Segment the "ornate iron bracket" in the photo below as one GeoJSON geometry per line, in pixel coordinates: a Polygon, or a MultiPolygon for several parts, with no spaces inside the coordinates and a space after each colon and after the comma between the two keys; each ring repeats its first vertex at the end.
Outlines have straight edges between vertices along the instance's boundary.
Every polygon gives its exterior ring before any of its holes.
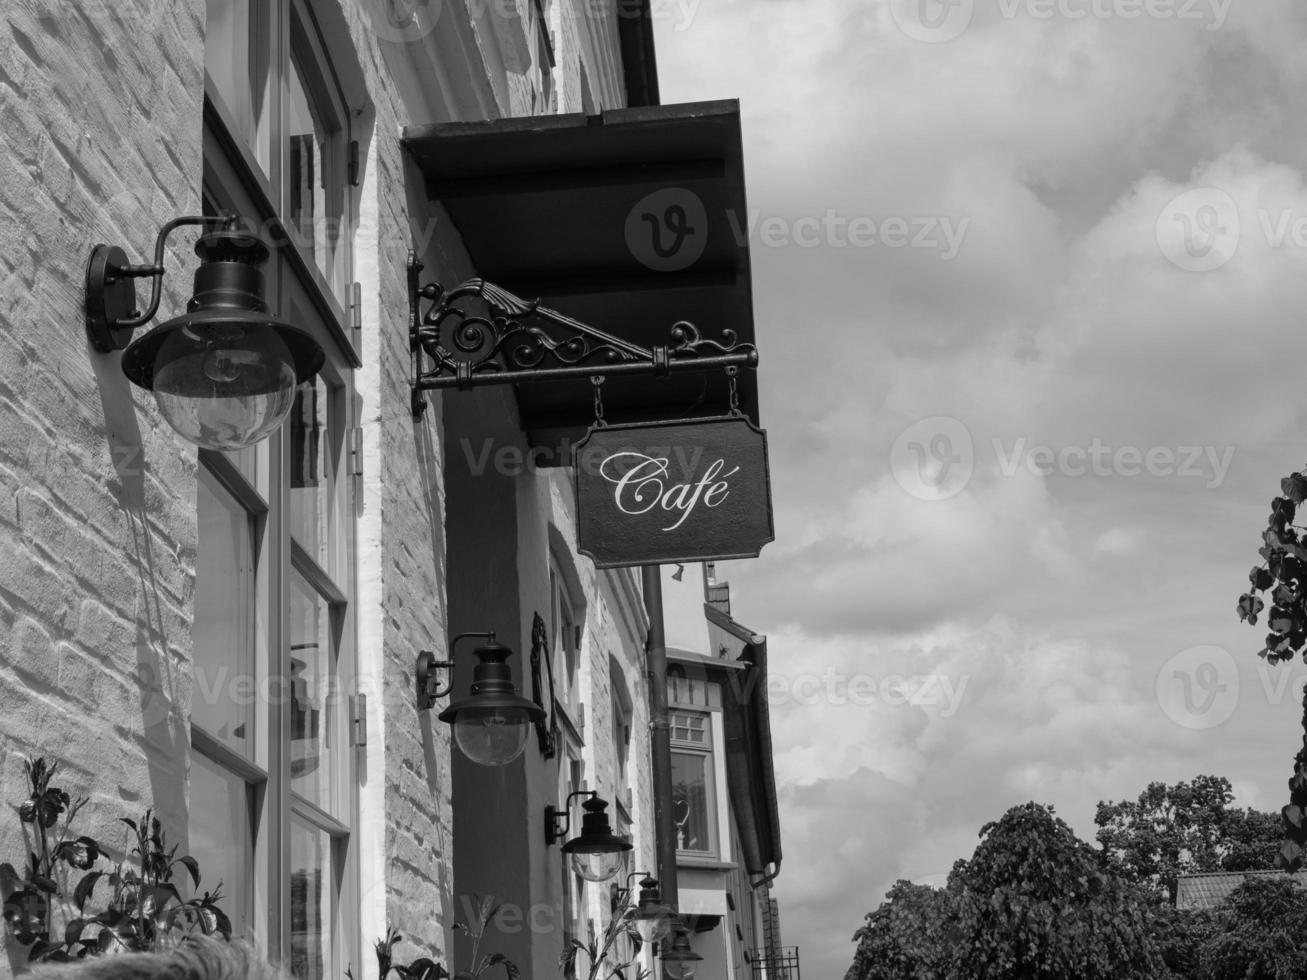
{"type": "Polygon", "coordinates": [[[549,655],[547,626],[539,612],[535,612],[533,618],[530,663],[532,682],[532,700],[544,710],[546,706],[541,663],[542,654],[544,659],[544,670],[549,682],[548,707],[548,721],[537,719],[535,725],[541,753],[544,758],[552,758],[556,753],[556,723],[554,715],[555,695],[553,685],[552,663],[549,655]]]}
{"type": "Polygon", "coordinates": [[[671,326],[668,344],[645,348],[512,293],[480,278],[471,279],[446,292],[439,284],[421,285],[419,277],[424,266],[410,250],[408,261],[413,416],[420,417],[426,408],[425,391],[453,387],[466,391],[479,386],[628,374],[666,376],[674,372],[758,365],[756,345],[737,342],[735,331],[723,330],[720,341],[704,338],[696,326],[684,320],[671,326]],[[422,300],[431,304],[422,312],[422,300]]]}

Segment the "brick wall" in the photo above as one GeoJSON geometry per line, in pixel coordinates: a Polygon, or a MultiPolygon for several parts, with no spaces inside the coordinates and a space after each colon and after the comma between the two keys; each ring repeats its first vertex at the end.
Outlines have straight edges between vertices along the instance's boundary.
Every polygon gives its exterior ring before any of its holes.
{"type": "MultiPolygon", "coordinates": [[[[187,727],[190,698],[190,617],[195,545],[195,457],[158,418],[151,399],[130,387],[118,369],[118,356],[91,352],[84,336],[82,302],[86,258],[96,241],[121,242],[139,262],[165,215],[194,212],[199,202],[202,1],[78,5],[50,0],[12,0],[0,20],[0,466],[0,797],[6,803],[0,825],[0,858],[21,862],[22,838],[9,806],[26,796],[21,760],[40,754],[64,760],[65,785],[92,798],[81,827],[114,842],[123,837],[115,815],[155,802],[172,825],[184,827],[187,727]]],[[[189,251],[191,238],[177,237],[166,260],[175,267],[189,251]]],[[[187,283],[178,276],[165,292],[164,303],[176,308],[187,283]]]]}
{"type": "MultiPolygon", "coordinates": [[[[6,0],[0,24],[0,720],[0,794],[7,805],[24,796],[21,759],[40,754],[63,760],[69,783],[92,796],[82,828],[117,841],[116,815],[155,803],[184,847],[196,527],[196,453],[160,420],[149,395],[126,382],[116,356],[93,353],[84,338],[82,307],[86,256],[95,242],[119,243],[140,262],[165,220],[200,210],[205,0],[6,0]]],[[[376,976],[371,946],[389,924],[406,936],[396,958],[448,957],[455,907],[449,728],[415,706],[412,669],[419,649],[447,655],[446,438],[442,397],[416,425],[410,416],[405,255],[420,242],[429,279],[451,284],[474,274],[455,229],[426,194],[398,139],[406,123],[483,116],[485,91],[508,93],[498,111],[521,110],[541,83],[522,76],[463,78],[459,72],[490,73],[457,2],[414,4],[420,16],[445,8],[423,31],[382,25],[380,0],[314,0],[334,50],[348,47],[362,90],[347,93],[363,149],[355,275],[363,287],[362,367],[356,374],[365,468],[358,505],[358,646],[363,692],[369,695],[369,736],[360,795],[361,961],[352,965],[359,980],[376,976]]],[[[607,792],[612,780],[611,726],[605,714],[608,652],[623,658],[636,711],[631,758],[636,773],[648,755],[638,612],[615,610],[592,570],[588,578],[587,669],[593,679],[593,770],[607,792]]],[[[192,268],[194,232],[175,234],[166,261],[170,269],[192,268]]],[[[23,842],[17,820],[0,819],[0,860],[14,860],[23,842]]],[[[189,293],[189,274],[167,276],[161,310],[178,309],[189,293]]],[[[646,775],[634,792],[637,834],[652,826],[646,775]]],[[[571,74],[579,63],[574,32],[566,32],[558,56],[571,74]]],[[[566,507],[556,493],[541,519],[567,523],[566,507]]],[[[652,864],[652,837],[641,844],[652,864]]]]}

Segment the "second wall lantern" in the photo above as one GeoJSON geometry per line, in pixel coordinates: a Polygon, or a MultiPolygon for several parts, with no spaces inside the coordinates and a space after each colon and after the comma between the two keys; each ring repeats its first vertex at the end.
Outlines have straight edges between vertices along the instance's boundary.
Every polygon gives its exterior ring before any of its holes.
{"type": "Polygon", "coordinates": [[[257,236],[236,226],[236,218],[226,216],[184,217],[165,223],[156,240],[153,265],[131,265],[121,247],[99,244],[92,250],[86,277],[86,315],[88,335],[95,349],[105,352],[123,349],[122,372],[135,384],[152,392],[162,416],[176,432],[200,447],[222,451],[237,450],[261,442],[279,428],[292,409],[297,385],[315,376],[325,361],[324,351],[307,332],[270,314],[265,300],[263,267],[269,256],[268,246],[257,236]],[[133,342],[132,333],[155,317],[160,302],[165,241],[172,230],[185,225],[222,226],[202,234],[194,248],[201,261],[195,273],[193,294],[185,313],[160,324],[133,342]],[[151,299],[144,313],[138,309],[134,279],[152,279],[151,299]]]}
{"type": "MultiPolygon", "coordinates": [[[[535,721],[545,718],[543,709],[534,702],[519,695],[507,660],[514,653],[511,649],[495,641],[495,633],[460,633],[450,644],[451,658],[455,655],[458,641],[472,637],[483,638],[488,641],[475,649],[478,662],[475,667],[469,696],[452,701],[438,717],[453,726],[455,743],[472,762],[487,766],[504,766],[522,754],[535,721]]],[[[437,661],[431,651],[422,651],[416,665],[419,708],[431,708],[437,699],[452,690],[454,661],[437,661]],[[442,688],[437,677],[437,670],[450,670],[451,681],[442,688]]]]}
{"type": "Polygon", "coordinates": [[[565,842],[562,846],[563,853],[570,855],[573,870],[587,881],[600,882],[611,879],[623,865],[626,854],[633,849],[632,841],[613,833],[607,813],[608,804],[593,791],[578,790],[570,794],[562,810],[551,805],[545,808],[546,842],[552,844],[567,834],[570,827],[570,801],[577,796],[590,796],[582,806],[584,811],[580,835],[565,842]]]}

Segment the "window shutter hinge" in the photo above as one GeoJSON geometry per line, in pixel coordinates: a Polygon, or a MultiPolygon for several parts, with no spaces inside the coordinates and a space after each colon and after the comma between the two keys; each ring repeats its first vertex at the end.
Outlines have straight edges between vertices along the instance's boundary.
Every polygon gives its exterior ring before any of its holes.
{"type": "Polygon", "coordinates": [[[366,695],[360,694],[350,698],[351,726],[351,746],[356,747],[367,747],[367,702],[366,695]]]}
{"type": "Polygon", "coordinates": [[[348,438],[349,444],[349,475],[359,477],[364,476],[363,453],[363,428],[355,426],[350,429],[348,438]]]}
{"type": "Polygon", "coordinates": [[[360,146],[358,140],[351,140],[348,144],[348,163],[347,161],[349,183],[353,186],[358,186],[360,182],[360,146]]]}
{"type": "Polygon", "coordinates": [[[349,313],[353,344],[356,352],[361,356],[362,352],[362,292],[361,283],[354,281],[350,287],[350,298],[349,313]]]}

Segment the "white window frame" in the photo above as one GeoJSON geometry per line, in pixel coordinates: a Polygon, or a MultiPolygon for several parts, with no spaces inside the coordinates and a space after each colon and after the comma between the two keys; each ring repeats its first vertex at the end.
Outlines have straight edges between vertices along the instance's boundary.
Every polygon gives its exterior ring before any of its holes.
{"type": "Polygon", "coordinates": [[[671,752],[705,758],[707,825],[710,841],[707,849],[684,849],[677,847],[678,860],[715,862],[730,860],[730,825],[729,798],[722,752],[725,745],[720,686],[714,682],[688,676],[684,668],[673,664],[668,673],[667,683],[669,712],[672,717],[669,732],[671,752]],[[704,743],[674,738],[675,718],[677,713],[703,718],[704,743]]]}
{"type": "Polygon", "coordinates": [[[291,941],[291,820],[300,820],[331,838],[329,875],[334,887],[322,921],[329,944],[323,978],[343,977],[346,968],[362,969],[366,950],[360,939],[358,915],[358,754],[353,742],[351,698],[357,679],[355,479],[348,475],[348,431],[358,422],[351,353],[343,348],[341,296],[351,271],[350,256],[356,206],[345,184],[344,143],[348,133],[344,102],[304,0],[273,0],[249,6],[264,18],[251,32],[252,90],[264,83],[271,94],[259,119],[223,101],[212,80],[206,76],[205,201],[234,211],[267,229],[277,227],[289,194],[282,176],[289,170],[282,127],[292,46],[313,98],[329,104],[338,142],[329,178],[341,191],[342,240],[330,283],[311,255],[288,235],[280,238],[265,272],[271,310],[311,332],[328,354],[318,382],[328,391],[327,420],[332,436],[321,457],[331,472],[326,555],[318,555],[293,538],[289,425],[255,448],[232,454],[200,452],[200,464],[259,524],[255,580],[255,689],[271,694],[257,700],[255,752],[245,756],[193,722],[192,749],[245,783],[252,817],[248,937],[265,956],[290,965],[291,941]],[[321,799],[304,798],[292,788],[289,698],[277,696],[289,688],[290,624],[288,605],[291,574],[298,574],[329,609],[327,632],[337,683],[324,689],[324,697],[336,697],[330,728],[319,729],[332,747],[327,765],[333,792],[321,799]]]}

